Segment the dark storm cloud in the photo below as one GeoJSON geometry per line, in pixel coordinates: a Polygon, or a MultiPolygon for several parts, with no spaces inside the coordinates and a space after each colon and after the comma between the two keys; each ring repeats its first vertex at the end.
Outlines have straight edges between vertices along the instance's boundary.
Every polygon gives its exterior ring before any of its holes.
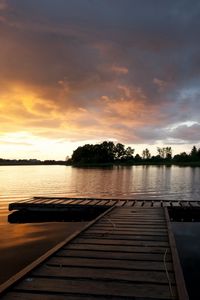
{"type": "Polygon", "coordinates": [[[188,141],[192,143],[200,143],[200,124],[194,124],[190,126],[184,125],[180,126],[173,131],[172,136],[173,138],[178,139],[184,141],[188,141]]]}
{"type": "MultiPolygon", "coordinates": [[[[200,2],[195,0],[189,1],[181,0],[155,1],[147,0],[120,0],[75,0],[71,1],[61,0],[10,0],[0,2],[0,60],[0,79],[2,83],[13,82],[21,83],[34,90],[45,101],[53,101],[61,110],[80,109],[87,110],[88,116],[83,113],[77,122],[77,127],[85,125],[85,129],[101,125],[104,130],[113,129],[113,137],[124,137],[128,141],[153,142],[170,137],[169,127],[175,123],[182,123],[186,121],[200,122],[199,112],[200,50],[200,2]],[[123,115],[122,110],[128,112],[123,115]]],[[[174,133],[177,139],[185,134],[174,133]]]]}

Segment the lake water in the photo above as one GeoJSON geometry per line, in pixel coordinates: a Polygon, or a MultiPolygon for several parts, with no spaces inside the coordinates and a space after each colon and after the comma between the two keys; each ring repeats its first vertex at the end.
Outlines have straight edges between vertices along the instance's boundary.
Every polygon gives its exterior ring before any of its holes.
{"type": "Polygon", "coordinates": [[[19,199],[23,199],[35,196],[55,196],[78,197],[91,197],[145,199],[190,200],[200,200],[200,168],[155,166],[138,166],[124,167],[102,168],[77,168],[61,166],[0,166],[0,229],[1,233],[0,252],[0,263],[1,267],[0,276],[0,283],[4,281],[32,261],[45,252],[51,247],[65,238],[75,230],[83,226],[83,223],[57,223],[9,224],[7,221],[8,209],[8,204],[19,199]]]}
{"type": "Polygon", "coordinates": [[[50,196],[97,197],[104,197],[142,199],[192,200],[200,200],[200,168],[183,167],[173,166],[169,167],[163,166],[138,166],[124,167],[102,168],[76,168],[68,166],[0,166],[0,200],[2,204],[7,205],[7,203],[17,198],[24,198],[34,196],[50,196]]]}

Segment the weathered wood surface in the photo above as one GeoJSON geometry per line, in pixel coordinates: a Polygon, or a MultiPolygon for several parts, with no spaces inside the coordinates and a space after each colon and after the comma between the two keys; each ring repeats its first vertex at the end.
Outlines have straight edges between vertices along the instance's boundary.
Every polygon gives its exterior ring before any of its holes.
{"type": "Polygon", "coordinates": [[[168,236],[169,230],[163,208],[146,207],[140,208],[124,207],[116,207],[100,218],[85,230],[73,238],[54,253],[47,257],[45,261],[33,269],[10,288],[6,290],[6,294],[2,295],[1,299],[6,300],[36,300],[40,299],[59,300],[69,299],[74,300],[85,299],[92,300],[97,299],[101,300],[105,299],[128,300],[150,300],[173,299],[186,300],[185,294],[181,294],[181,299],[178,293],[178,278],[174,272],[174,265],[168,236]]]}
{"type": "Polygon", "coordinates": [[[19,201],[9,204],[9,211],[16,210],[20,210],[24,209],[31,210],[50,210],[69,209],[71,206],[79,208],[83,206],[111,206],[115,205],[118,207],[129,207],[135,209],[140,208],[146,209],[152,207],[199,207],[200,203],[199,201],[180,201],[158,200],[145,200],[123,199],[115,199],[107,198],[109,199],[87,198],[78,198],[56,197],[32,197],[34,198],[19,201]]]}

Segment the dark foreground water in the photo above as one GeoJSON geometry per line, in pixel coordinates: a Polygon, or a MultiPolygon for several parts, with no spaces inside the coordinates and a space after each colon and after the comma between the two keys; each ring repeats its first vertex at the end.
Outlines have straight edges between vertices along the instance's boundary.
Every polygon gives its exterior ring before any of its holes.
{"type": "Polygon", "coordinates": [[[187,289],[189,293],[190,300],[195,300],[200,299],[199,281],[200,275],[200,222],[172,222],[172,226],[175,236],[177,246],[180,260],[182,267],[187,289]]]}
{"type": "Polygon", "coordinates": [[[0,229],[1,233],[0,240],[0,282],[4,281],[12,274],[19,270],[31,261],[43,253],[63,239],[75,230],[83,226],[81,223],[60,223],[8,224],[7,219],[8,212],[7,209],[10,202],[35,196],[56,196],[79,197],[92,197],[144,199],[193,200],[200,200],[200,168],[181,167],[149,166],[118,167],[108,168],[77,168],[61,166],[0,166],[0,229]]]}

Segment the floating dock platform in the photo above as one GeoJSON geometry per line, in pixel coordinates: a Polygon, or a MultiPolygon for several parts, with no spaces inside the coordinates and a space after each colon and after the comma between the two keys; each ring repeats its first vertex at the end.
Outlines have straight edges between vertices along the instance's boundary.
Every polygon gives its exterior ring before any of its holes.
{"type": "Polygon", "coordinates": [[[186,201],[182,200],[178,201],[162,200],[143,200],[123,199],[99,198],[101,199],[95,198],[78,198],[56,197],[33,197],[33,198],[9,204],[9,211],[15,210],[19,210],[23,209],[30,210],[50,210],[50,209],[54,210],[56,209],[67,210],[70,208],[77,206],[77,207],[88,206],[107,206],[128,207],[146,207],[144,208],[151,207],[191,207],[200,208],[200,201],[186,201]]]}
{"type": "Polygon", "coordinates": [[[101,300],[105,299],[126,300],[168,300],[172,299],[183,300],[189,300],[188,296],[169,219],[168,211],[164,202],[158,202],[146,201],[99,199],[66,199],[34,198],[29,201],[10,204],[10,210],[17,209],[36,209],[35,205],[40,209],[47,209],[46,205],[51,209],[60,209],[67,205],[104,205],[107,209],[83,228],[49,251],[30,265],[0,286],[1,300],[8,300],[85,300],[101,300]]]}

